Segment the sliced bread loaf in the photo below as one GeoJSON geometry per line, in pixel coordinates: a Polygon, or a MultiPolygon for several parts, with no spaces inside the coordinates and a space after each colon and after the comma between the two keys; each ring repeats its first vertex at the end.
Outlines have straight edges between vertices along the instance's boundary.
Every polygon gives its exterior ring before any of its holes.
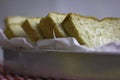
{"type": "Polygon", "coordinates": [[[118,18],[107,18],[100,20],[97,19],[93,17],[86,16],[82,16],[78,14],[72,13],[70,13],[65,19],[62,24],[66,31],[69,35],[76,38],[80,44],[85,45],[89,47],[94,47],[100,45],[101,45],[114,41],[119,41],[120,39],[120,19],[118,18]]]}

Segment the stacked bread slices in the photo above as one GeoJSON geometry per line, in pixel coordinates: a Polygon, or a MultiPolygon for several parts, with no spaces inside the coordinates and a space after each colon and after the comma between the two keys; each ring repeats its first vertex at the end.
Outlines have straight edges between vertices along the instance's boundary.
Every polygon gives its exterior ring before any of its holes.
{"type": "Polygon", "coordinates": [[[97,46],[106,44],[110,42],[116,41],[120,41],[120,18],[105,18],[101,20],[97,19],[98,18],[88,16],[84,16],[74,13],[65,14],[53,12],[49,12],[47,16],[39,18],[35,17],[34,18],[18,17],[10,17],[6,18],[5,22],[6,26],[5,30],[4,31],[5,34],[8,38],[9,39],[16,37],[25,37],[27,36],[31,41],[32,42],[36,42],[39,40],[44,39],[48,39],[56,37],[57,38],[68,37],[72,37],[76,38],[77,41],[82,45],[84,45],[88,47],[95,47],[97,46]],[[15,26],[16,25],[18,26],[15,26]]]}

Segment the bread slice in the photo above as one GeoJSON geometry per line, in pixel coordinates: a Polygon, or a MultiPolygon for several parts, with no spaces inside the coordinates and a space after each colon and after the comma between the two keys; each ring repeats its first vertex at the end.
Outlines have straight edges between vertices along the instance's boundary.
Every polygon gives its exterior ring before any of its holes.
{"type": "Polygon", "coordinates": [[[40,23],[41,18],[30,18],[26,20],[22,25],[23,30],[24,30],[32,42],[35,42],[41,39],[42,39],[42,35],[41,34],[38,30],[37,28],[39,23],[40,23]]]}
{"type": "Polygon", "coordinates": [[[63,14],[52,12],[50,13],[45,17],[41,19],[40,23],[38,28],[42,31],[41,32],[45,38],[49,38],[60,37],[66,37],[66,34],[63,29],[61,25],[62,21],[65,19],[66,15],[67,14],[63,14]]]}
{"type": "Polygon", "coordinates": [[[93,17],[86,16],[82,16],[78,14],[72,13],[70,13],[65,19],[62,24],[66,31],[69,35],[76,38],[80,44],[85,45],[89,47],[94,47],[100,45],[101,45],[114,41],[120,41],[120,19],[118,18],[107,18],[100,20],[97,19],[93,17]]]}
{"type": "Polygon", "coordinates": [[[10,16],[6,18],[5,21],[5,25],[14,24],[22,24],[27,18],[28,17],[18,16],[10,16]]]}
{"type": "Polygon", "coordinates": [[[6,25],[4,32],[4,33],[8,39],[10,39],[16,37],[26,37],[26,33],[24,31],[21,27],[21,25],[26,19],[26,17],[18,16],[10,16],[6,18],[5,19],[5,27],[6,25]]]}
{"type": "Polygon", "coordinates": [[[16,37],[26,37],[27,36],[23,29],[22,30],[21,25],[17,24],[10,24],[8,25],[7,25],[4,31],[4,33],[8,39],[10,39],[16,37]]]}

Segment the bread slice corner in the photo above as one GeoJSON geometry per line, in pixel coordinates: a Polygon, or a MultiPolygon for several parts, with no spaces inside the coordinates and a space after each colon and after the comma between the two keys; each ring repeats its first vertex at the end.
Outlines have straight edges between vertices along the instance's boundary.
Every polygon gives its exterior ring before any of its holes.
{"type": "Polygon", "coordinates": [[[22,24],[27,18],[28,17],[20,16],[9,16],[7,17],[6,17],[4,21],[6,26],[10,24],[22,24]]]}

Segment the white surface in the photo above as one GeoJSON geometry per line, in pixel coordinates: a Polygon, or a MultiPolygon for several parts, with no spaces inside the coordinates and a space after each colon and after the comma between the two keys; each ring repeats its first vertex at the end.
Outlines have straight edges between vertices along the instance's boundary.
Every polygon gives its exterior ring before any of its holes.
{"type": "Polygon", "coordinates": [[[1,29],[0,30],[0,44],[3,48],[12,49],[18,49],[22,50],[20,49],[28,50],[30,49],[31,51],[40,50],[48,50],[46,51],[51,50],[55,51],[59,50],[63,51],[76,52],[88,52],[92,53],[93,52],[97,53],[98,52],[103,53],[101,52],[105,53],[109,53],[108,54],[112,53],[113,55],[113,53],[120,54],[120,42],[116,42],[106,43],[105,45],[94,47],[96,48],[89,48],[85,46],[79,44],[77,40],[75,38],[71,37],[65,38],[61,38],[49,39],[41,40],[35,43],[37,44],[33,45],[30,43],[24,38],[16,38],[10,39],[10,40],[6,38],[1,29]]]}
{"type": "Polygon", "coordinates": [[[120,6],[119,3],[120,5],[120,0],[0,0],[0,27],[4,28],[4,24],[3,21],[5,17],[9,16],[13,16],[17,15],[22,16],[45,16],[48,12],[55,11],[64,13],[73,12],[74,12],[84,15],[97,16],[95,17],[101,18],[109,16],[114,17],[120,17],[120,9],[119,11],[120,6]]]}

